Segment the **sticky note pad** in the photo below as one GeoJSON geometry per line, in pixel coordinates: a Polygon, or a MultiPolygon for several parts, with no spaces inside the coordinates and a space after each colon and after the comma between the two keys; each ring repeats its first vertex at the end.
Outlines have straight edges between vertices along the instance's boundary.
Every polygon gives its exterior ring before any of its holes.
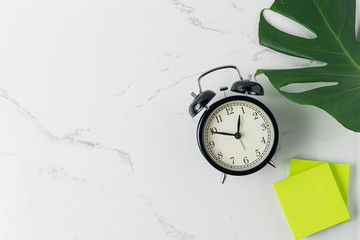
{"type": "MultiPolygon", "coordinates": [[[[338,186],[341,194],[345,203],[346,206],[347,204],[348,189],[349,179],[349,172],[350,166],[349,164],[333,163],[328,163],[338,186]]],[[[327,162],[325,162],[299,159],[290,159],[289,170],[289,177],[299,173],[320,165],[327,162]]]]}
{"type": "Polygon", "coordinates": [[[332,172],[328,163],[324,163],[314,167],[273,184],[274,189],[284,214],[294,238],[299,239],[307,236],[349,219],[351,219],[332,172]]]}

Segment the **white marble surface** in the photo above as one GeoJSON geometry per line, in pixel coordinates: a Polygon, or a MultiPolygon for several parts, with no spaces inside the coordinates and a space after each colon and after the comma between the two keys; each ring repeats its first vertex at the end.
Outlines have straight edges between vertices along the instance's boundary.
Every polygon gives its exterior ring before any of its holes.
{"type": "MultiPolygon", "coordinates": [[[[286,177],[290,157],[295,157],[351,164],[348,207],[352,219],[345,224],[338,225],[309,237],[307,239],[360,239],[359,226],[359,187],[360,135],[347,130],[321,110],[308,106],[300,106],[286,100],[272,87],[264,76],[257,78],[267,93],[260,98],[274,113],[280,128],[280,143],[274,159],[278,168],[266,167],[253,175],[242,177],[229,177],[225,185],[220,184],[221,174],[210,166],[202,156],[196,144],[195,132],[198,118],[192,119],[188,114],[188,106],[192,100],[189,92],[198,91],[196,77],[202,72],[214,67],[227,64],[237,64],[244,76],[254,73],[257,68],[301,67],[315,64],[308,61],[285,56],[260,46],[257,37],[257,26],[260,10],[271,5],[272,0],[228,0],[218,1],[194,0],[125,1],[105,0],[5,0],[0,3],[0,208],[0,240],[42,240],[195,239],[293,239],[274,193],[271,184],[286,177]]],[[[218,82],[211,81],[205,82],[205,88],[216,88],[232,83],[232,72],[227,72],[218,77],[218,82]]]]}

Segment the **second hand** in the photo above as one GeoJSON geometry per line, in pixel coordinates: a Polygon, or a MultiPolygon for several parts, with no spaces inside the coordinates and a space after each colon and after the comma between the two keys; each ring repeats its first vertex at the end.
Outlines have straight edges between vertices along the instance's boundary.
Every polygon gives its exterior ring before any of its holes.
{"type": "Polygon", "coordinates": [[[242,146],[245,151],[246,149],[244,145],[242,140],[240,139],[239,139],[242,146]]]}

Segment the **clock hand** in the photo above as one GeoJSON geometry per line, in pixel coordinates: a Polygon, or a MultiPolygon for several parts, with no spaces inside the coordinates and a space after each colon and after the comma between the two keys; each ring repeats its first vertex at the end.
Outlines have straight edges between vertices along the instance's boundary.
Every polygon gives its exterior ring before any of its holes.
{"type": "Polygon", "coordinates": [[[237,132],[235,133],[240,133],[240,116],[239,114],[237,125],[237,132]]]}
{"type": "Polygon", "coordinates": [[[217,134],[226,135],[233,136],[236,135],[232,133],[220,132],[216,131],[212,131],[212,134],[217,134]]]}
{"type": "Polygon", "coordinates": [[[246,149],[241,139],[239,139],[244,150],[246,150],[246,149]]]}
{"type": "Polygon", "coordinates": [[[236,139],[240,139],[241,138],[240,127],[240,116],[239,114],[237,125],[237,131],[234,136],[235,136],[236,139]]]}
{"type": "Polygon", "coordinates": [[[239,114],[237,125],[237,132],[235,134],[235,138],[240,140],[240,142],[244,150],[246,150],[246,149],[242,141],[240,131],[240,123],[241,123],[240,119],[240,115],[239,114]]]}

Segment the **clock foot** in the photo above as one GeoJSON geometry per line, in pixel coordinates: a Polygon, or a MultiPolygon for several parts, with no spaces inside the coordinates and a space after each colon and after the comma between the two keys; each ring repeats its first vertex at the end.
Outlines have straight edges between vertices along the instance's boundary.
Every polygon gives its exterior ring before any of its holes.
{"type": "Polygon", "coordinates": [[[276,164],[271,160],[267,163],[270,165],[275,168],[276,168],[276,164]]]}
{"type": "Polygon", "coordinates": [[[224,184],[226,179],[228,175],[225,173],[223,173],[222,178],[222,179],[221,183],[224,184]]]}

